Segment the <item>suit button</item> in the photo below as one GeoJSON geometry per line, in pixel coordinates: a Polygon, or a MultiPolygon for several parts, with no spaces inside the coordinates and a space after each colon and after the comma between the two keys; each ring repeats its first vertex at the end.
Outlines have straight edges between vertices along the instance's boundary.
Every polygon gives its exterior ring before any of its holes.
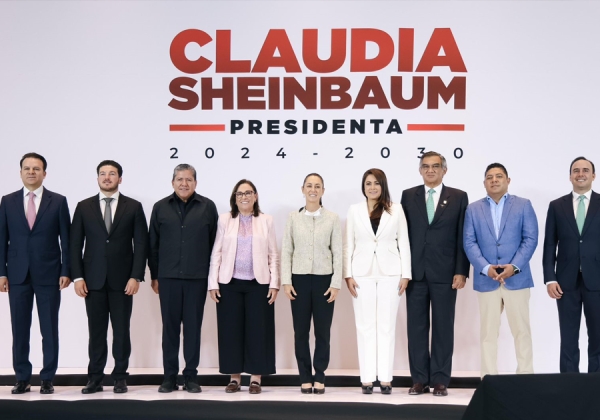
{"type": "Polygon", "coordinates": [[[498,242],[497,247],[500,247],[500,244],[498,242]]]}
{"type": "Polygon", "coordinates": [[[312,260],[312,257],[309,257],[309,260],[312,260]]]}
{"type": "Polygon", "coordinates": [[[109,240],[106,240],[106,243],[109,243],[109,240]]]}
{"type": "MultiPolygon", "coordinates": [[[[583,240],[580,240],[580,243],[583,243],[583,240]]],[[[107,240],[107,242],[108,242],[108,241],[107,240]]]]}

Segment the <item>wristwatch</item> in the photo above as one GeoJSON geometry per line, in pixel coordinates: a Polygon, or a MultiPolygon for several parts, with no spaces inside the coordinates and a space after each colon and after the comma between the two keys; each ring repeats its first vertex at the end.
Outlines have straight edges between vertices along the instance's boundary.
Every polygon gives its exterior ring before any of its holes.
{"type": "Polygon", "coordinates": [[[515,275],[520,273],[521,271],[516,265],[512,264],[512,265],[514,272],[515,275]]]}

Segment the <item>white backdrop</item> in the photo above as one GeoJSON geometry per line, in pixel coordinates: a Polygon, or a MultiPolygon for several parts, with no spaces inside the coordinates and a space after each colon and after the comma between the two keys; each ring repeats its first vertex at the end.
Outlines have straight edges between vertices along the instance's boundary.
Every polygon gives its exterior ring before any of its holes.
{"type": "MultiPolygon", "coordinates": [[[[448,159],[449,170],[444,183],[467,191],[472,202],[486,195],[482,184],[485,166],[496,160],[506,165],[512,182],[508,192],[531,199],[540,223],[540,244],[531,262],[536,285],[531,296],[531,320],[534,343],[534,361],[536,372],[558,372],[559,337],[556,307],[543,286],[541,259],[545,215],[549,201],[570,191],[568,172],[570,160],[582,154],[600,164],[598,143],[594,139],[599,112],[597,75],[600,3],[590,2],[269,1],[153,1],[43,1],[0,2],[0,142],[0,193],[4,195],[21,187],[17,165],[22,154],[33,151],[43,154],[49,162],[45,187],[67,196],[72,213],[77,202],[97,193],[95,166],[103,159],[115,159],[125,167],[121,192],[143,202],[148,219],[154,202],[172,192],[170,181],[174,165],[187,162],[198,168],[198,192],[214,200],[220,212],[227,212],[230,190],[239,178],[249,178],[257,185],[262,210],[275,217],[279,242],[288,213],[304,204],[299,188],[306,173],[319,171],[326,183],[325,206],[345,218],[348,206],[361,200],[360,179],[366,168],[379,167],[387,173],[394,201],[399,201],[403,189],[422,183],[417,168],[420,149],[441,151],[448,159]],[[221,100],[214,100],[213,109],[176,110],[168,105],[173,98],[168,85],[178,76],[198,79],[194,92],[200,93],[200,78],[212,78],[212,87],[221,87],[224,77],[249,77],[293,77],[303,86],[307,77],[344,77],[351,81],[350,95],[355,99],[364,76],[377,76],[387,95],[392,76],[404,76],[404,97],[410,98],[412,77],[440,77],[446,85],[455,77],[466,77],[466,108],[457,110],[453,99],[430,110],[425,103],[412,110],[367,105],[364,109],[320,109],[307,109],[298,101],[288,110],[239,110],[237,98],[232,109],[224,111],[221,100]],[[231,59],[255,61],[270,29],[285,29],[302,71],[293,74],[282,68],[269,68],[266,74],[215,74],[215,65],[201,74],[184,74],[170,61],[169,50],[174,37],[185,29],[200,29],[214,38],[217,30],[231,30],[231,59]],[[308,71],[302,60],[302,30],[318,29],[320,58],[329,57],[331,29],[346,29],[348,47],[353,29],[372,28],[389,35],[394,44],[391,64],[376,72],[350,72],[350,51],[341,69],[327,75],[308,71]],[[398,28],[414,28],[414,68],[436,28],[450,28],[468,72],[451,72],[447,66],[434,67],[430,72],[398,71],[398,28]],[[376,134],[368,123],[365,134],[346,134],[312,134],[250,134],[245,130],[229,135],[231,120],[261,120],[284,120],[384,119],[383,133],[376,134]],[[225,124],[226,132],[170,132],[172,124],[225,124]],[[441,124],[464,124],[464,131],[408,132],[408,124],[441,124]],[[403,134],[384,134],[390,120],[397,119],[403,134]],[[213,148],[214,157],[206,158],[206,148],[213,148]],[[275,156],[284,147],[285,158],[275,156]],[[386,146],[390,157],[380,155],[386,146]]],[[[158,299],[146,282],[133,302],[131,367],[161,367],[161,324],[158,299]]],[[[64,291],[60,317],[60,367],[87,367],[87,325],[83,300],[70,288],[64,291]]],[[[479,322],[477,298],[470,282],[458,294],[454,370],[479,372],[479,322]]],[[[345,288],[337,301],[332,332],[331,368],[358,368],[351,297],[345,288]]],[[[277,367],[295,368],[290,305],[283,293],[276,302],[277,367]]],[[[201,367],[218,366],[215,307],[207,300],[201,350],[201,367]]],[[[11,336],[7,294],[0,297],[0,368],[11,368],[11,336]]],[[[508,324],[504,319],[500,337],[499,370],[510,372],[517,368],[508,324]]],[[[401,304],[398,323],[395,369],[408,369],[405,304],[401,304]]],[[[215,61],[215,40],[201,48],[193,43],[185,49],[189,61],[202,56],[215,61]]],[[[31,360],[35,366],[41,366],[41,342],[37,320],[33,320],[31,360]]],[[[585,328],[582,332],[582,370],[587,369],[585,328]]],[[[368,42],[366,59],[375,57],[380,49],[368,42]]],[[[399,54],[408,59],[405,48],[399,54]]]]}

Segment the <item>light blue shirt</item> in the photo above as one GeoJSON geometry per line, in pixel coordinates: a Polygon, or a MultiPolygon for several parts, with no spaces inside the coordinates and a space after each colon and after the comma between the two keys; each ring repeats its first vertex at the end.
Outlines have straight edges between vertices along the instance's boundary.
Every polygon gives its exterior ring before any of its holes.
{"type": "MultiPolygon", "coordinates": [[[[500,226],[501,221],[505,202],[508,196],[508,192],[496,203],[490,196],[485,196],[490,206],[491,215],[496,235],[496,239],[498,239],[500,226]]],[[[487,264],[483,269],[481,273],[487,276],[491,264],[487,264]]]]}

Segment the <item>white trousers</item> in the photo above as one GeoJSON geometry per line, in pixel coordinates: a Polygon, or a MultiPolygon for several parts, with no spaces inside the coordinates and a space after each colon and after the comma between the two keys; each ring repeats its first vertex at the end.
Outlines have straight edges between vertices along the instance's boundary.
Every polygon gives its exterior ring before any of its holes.
{"type": "Polygon", "coordinates": [[[360,376],[362,383],[369,383],[378,379],[382,382],[391,382],[393,378],[393,368],[395,340],[396,319],[400,298],[398,294],[399,276],[380,276],[376,277],[354,277],[359,287],[357,291],[358,297],[353,299],[353,303],[357,335],[360,376]]]}
{"type": "Polygon", "coordinates": [[[530,289],[509,290],[502,284],[498,289],[488,292],[478,292],[480,312],[481,375],[482,379],[487,374],[498,375],[497,363],[498,343],[501,315],[505,307],[509,325],[514,341],[517,363],[517,374],[526,374],[533,373],[533,358],[532,341],[529,316],[529,309],[530,289]]]}

